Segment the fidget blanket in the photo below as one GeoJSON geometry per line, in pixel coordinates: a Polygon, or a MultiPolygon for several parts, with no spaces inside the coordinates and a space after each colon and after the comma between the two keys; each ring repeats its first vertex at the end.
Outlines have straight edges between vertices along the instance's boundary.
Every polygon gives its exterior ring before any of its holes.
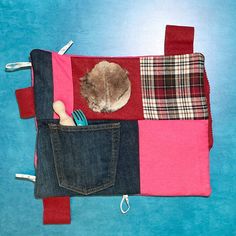
{"type": "Polygon", "coordinates": [[[37,139],[35,157],[36,180],[35,185],[35,197],[43,199],[44,207],[44,223],[70,223],[69,196],[89,196],[100,195],[104,196],[117,195],[174,196],[209,196],[211,192],[209,173],[209,152],[213,142],[212,137],[209,92],[209,86],[205,71],[203,54],[193,52],[193,45],[194,27],[166,26],[165,55],[159,56],[107,57],[78,56],[74,55],[60,55],[55,52],[34,49],[30,55],[32,66],[32,87],[18,90],[16,94],[22,118],[35,117],[37,129],[37,139]],[[58,114],[54,112],[53,104],[56,100],[64,103],[67,114],[71,115],[73,111],[78,109],[82,110],[88,121],[88,126],[66,126],[60,124],[58,114]]]}

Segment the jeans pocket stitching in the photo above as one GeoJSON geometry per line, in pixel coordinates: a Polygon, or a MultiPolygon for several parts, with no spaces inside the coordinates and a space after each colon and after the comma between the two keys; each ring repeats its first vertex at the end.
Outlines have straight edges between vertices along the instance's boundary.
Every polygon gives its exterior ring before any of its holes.
{"type": "Polygon", "coordinates": [[[100,124],[85,126],[65,126],[58,124],[49,124],[50,130],[60,130],[64,132],[87,132],[103,130],[108,130],[113,129],[120,128],[120,123],[118,122],[114,123],[100,124]]]}

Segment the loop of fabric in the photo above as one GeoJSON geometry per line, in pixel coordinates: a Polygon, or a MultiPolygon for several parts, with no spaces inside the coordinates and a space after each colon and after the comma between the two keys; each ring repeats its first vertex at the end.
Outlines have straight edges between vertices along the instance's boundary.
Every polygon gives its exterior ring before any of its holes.
{"type": "Polygon", "coordinates": [[[34,96],[34,92],[33,87],[29,87],[27,88],[19,89],[15,91],[15,93],[19,109],[20,115],[21,118],[24,119],[30,118],[35,116],[35,111],[34,96]]]}
{"type": "Polygon", "coordinates": [[[65,54],[66,51],[71,47],[74,42],[71,40],[70,40],[66,45],[59,50],[58,54],[61,55],[65,54]]]}
{"type": "Polygon", "coordinates": [[[130,210],[130,206],[129,202],[128,195],[124,195],[123,194],[122,199],[120,203],[120,209],[123,214],[125,214],[130,210]],[[125,211],[123,208],[123,205],[125,201],[127,207],[125,211]]]}
{"type": "Polygon", "coordinates": [[[35,182],[36,180],[36,176],[31,175],[27,174],[16,174],[15,177],[19,179],[26,180],[30,180],[28,181],[35,182]]]}
{"type": "Polygon", "coordinates": [[[10,63],[6,64],[5,69],[7,72],[11,72],[21,69],[25,68],[26,69],[30,68],[32,66],[31,62],[13,62],[15,63],[10,63]]]}
{"type": "Polygon", "coordinates": [[[52,197],[48,198],[44,198],[43,201],[43,210],[44,208],[43,217],[43,223],[46,224],[70,224],[71,222],[70,203],[70,197],[52,197]]]}
{"type": "Polygon", "coordinates": [[[168,25],[166,26],[165,41],[165,47],[164,51],[166,56],[184,54],[189,54],[193,53],[194,33],[194,27],[184,26],[180,26],[168,25]]]}

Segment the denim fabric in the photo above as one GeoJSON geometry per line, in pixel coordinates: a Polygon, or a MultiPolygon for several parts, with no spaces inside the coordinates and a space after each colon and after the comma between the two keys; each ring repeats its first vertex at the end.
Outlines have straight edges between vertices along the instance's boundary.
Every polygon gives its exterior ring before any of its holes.
{"type": "Polygon", "coordinates": [[[73,191],[86,195],[102,190],[114,185],[115,181],[118,157],[119,153],[120,131],[120,123],[112,123],[110,124],[106,124],[83,126],[63,126],[54,124],[50,124],[49,126],[55,166],[58,180],[60,186],[73,191]]]}
{"type": "Polygon", "coordinates": [[[32,63],[34,76],[34,84],[35,106],[35,110],[37,119],[49,119],[53,118],[53,110],[52,106],[53,100],[53,85],[52,64],[52,53],[50,52],[44,51],[37,49],[35,49],[31,51],[30,55],[32,63]]]}
{"type": "Polygon", "coordinates": [[[137,194],[140,192],[139,175],[138,126],[137,121],[89,121],[89,126],[83,127],[71,127],[58,125],[58,120],[38,120],[38,145],[37,149],[38,159],[37,175],[35,187],[35,198],[42,198],[52,196],[98,195],[133,194],[137,194]]]}
{"type": "Polygon", "coordinates": [[[37,159],[36,177],[35,188],[35,197],[38,198],[42,198],[54,195],[57,196],[63,196],[69,194],[69,195],[74,193],[73,192],[69,193],[66,189],[62,188],[60,188],[57,179],[53,158],[53,153],[51,145],[50,135],[50,131],[48,125],[48,123],[58,123],[58,121],[56,120],[38,120],[37,122],[38,126],[37,141],[36,150],[38,158],[37,159]]]}

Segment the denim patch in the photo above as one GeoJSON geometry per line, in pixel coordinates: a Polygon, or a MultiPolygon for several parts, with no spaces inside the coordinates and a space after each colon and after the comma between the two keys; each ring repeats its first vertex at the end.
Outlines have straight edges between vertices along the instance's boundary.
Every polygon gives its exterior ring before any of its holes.
{"type": "Polygon", "coordinates": [[[37,141],[38,145],[37,151],[38,155],[37,177],[35,187],[35,194],[36,198],[41,198],[53,196],[97,195],[109,195],[136,194],[140,194],[139,155],[138,128],[137,121],[89,121],[89,126],[81,127],[71,127],[58,125],[58,120],[38,120],[38,137],[37,141]]]}
{"type": "Polygon", "coordinates": [[[36,115],[37,119],[49,119],[53,118],[53,110],[52,106],[53,100],[53,85],[52,64],[52,53],[36,49],[33,49],[30,54],[33,68],[34,80],[34,85],[35,105],[36,115]]]}

